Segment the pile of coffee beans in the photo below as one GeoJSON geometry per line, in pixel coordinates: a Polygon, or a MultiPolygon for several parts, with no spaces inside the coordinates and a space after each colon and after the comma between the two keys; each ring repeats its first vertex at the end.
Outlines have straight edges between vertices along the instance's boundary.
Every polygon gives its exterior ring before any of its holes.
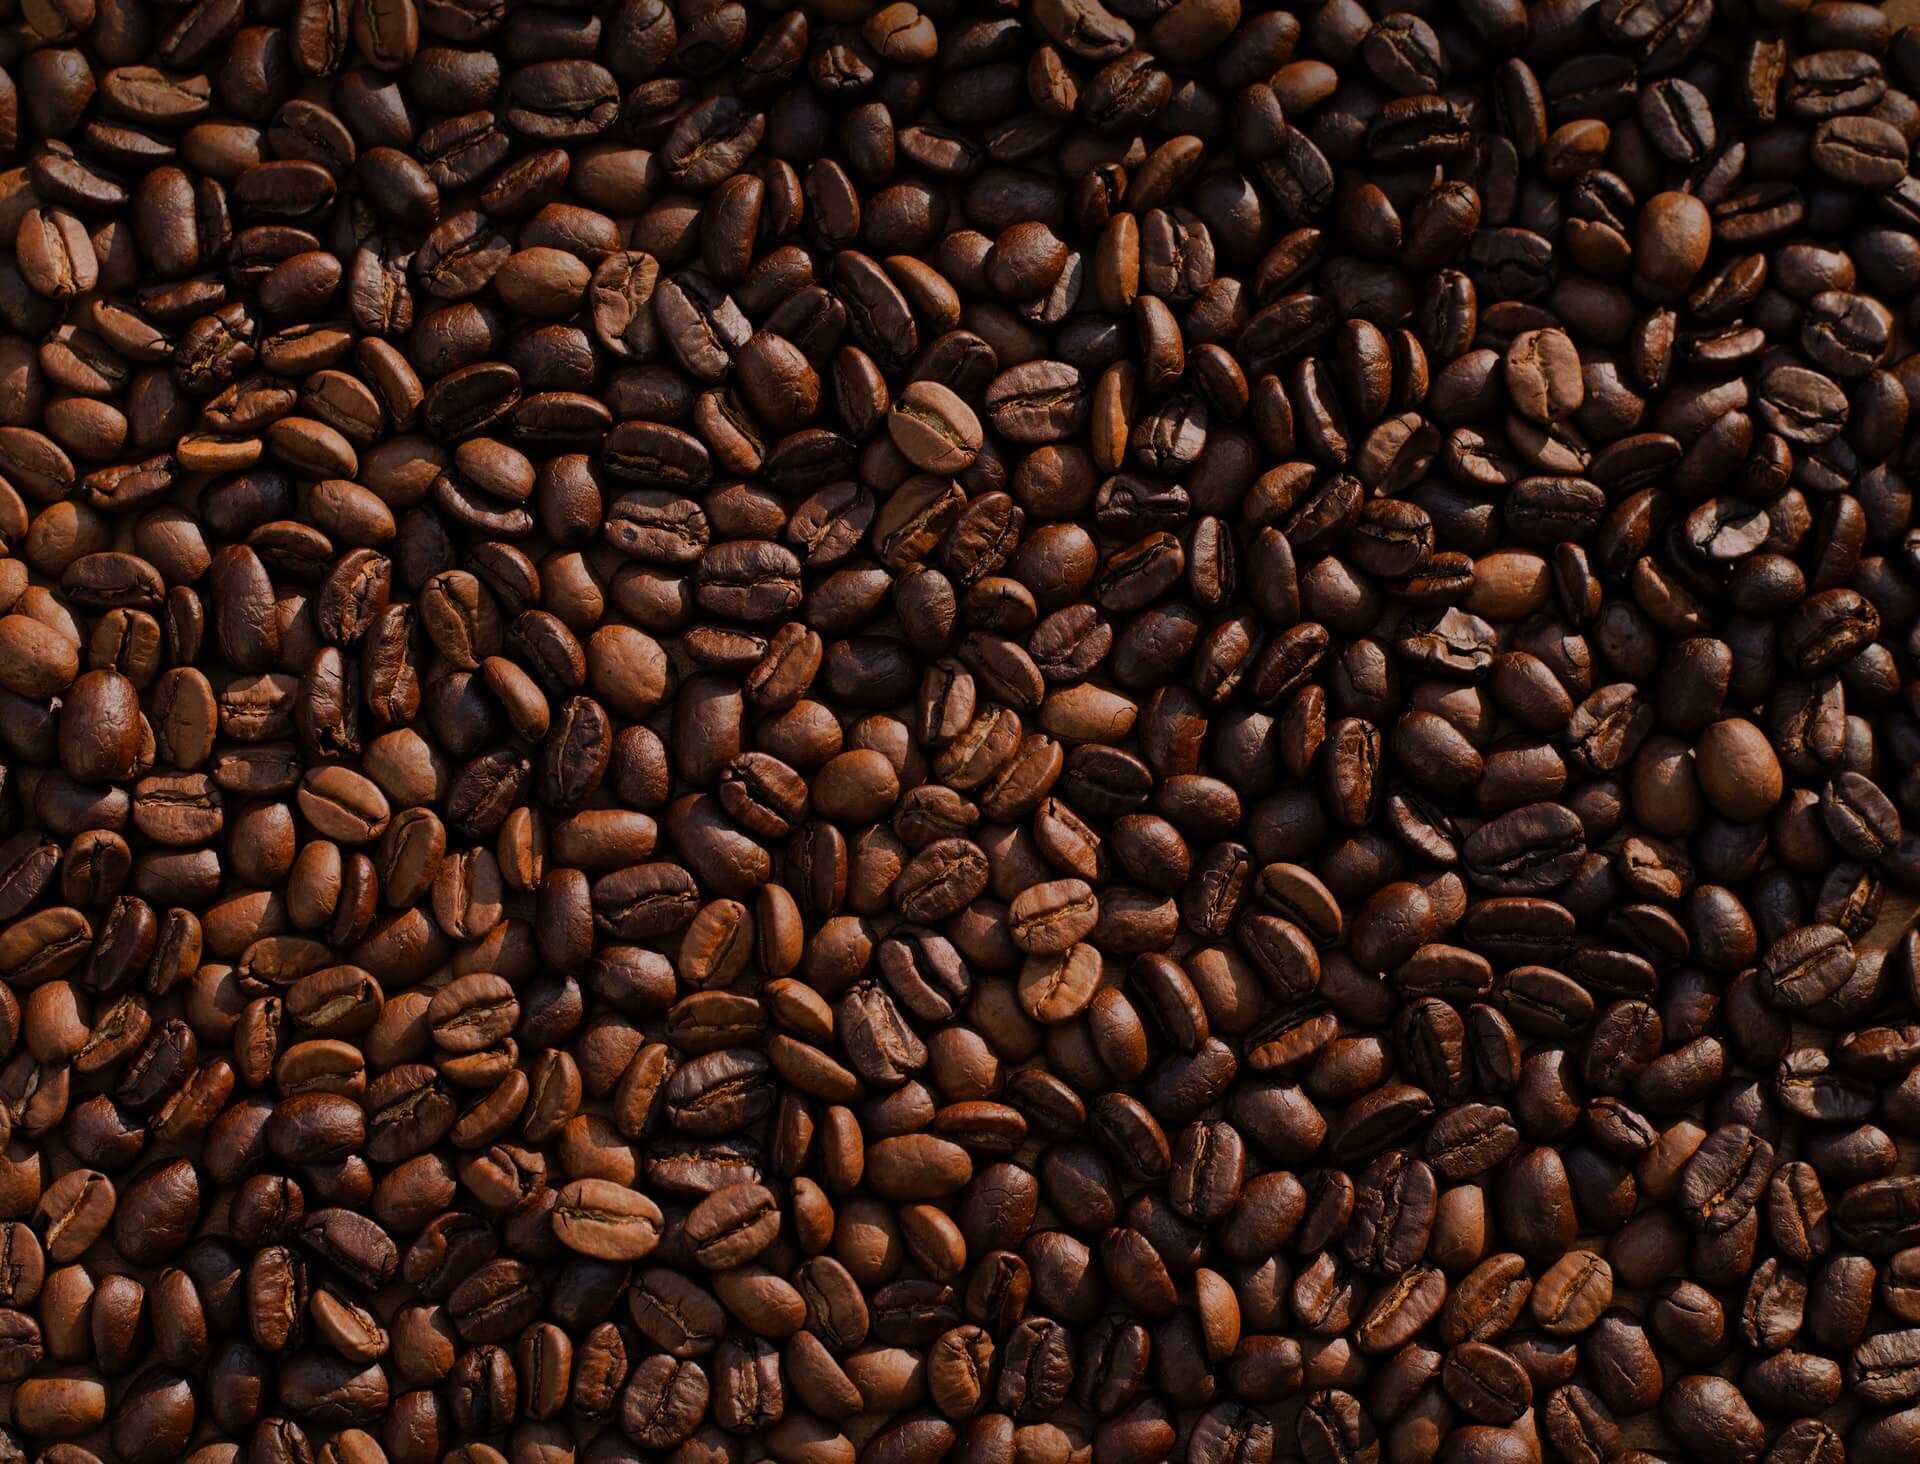
{"type": "Polygon", "coordinates": [[[1920,939],[1902,930],[1920,885],[1920,691],[1920,354],[1920,31],[1859,0],[343,0],[0,0],[0,1464],[1905,1464],[1920,1456],[1920,939]]]}

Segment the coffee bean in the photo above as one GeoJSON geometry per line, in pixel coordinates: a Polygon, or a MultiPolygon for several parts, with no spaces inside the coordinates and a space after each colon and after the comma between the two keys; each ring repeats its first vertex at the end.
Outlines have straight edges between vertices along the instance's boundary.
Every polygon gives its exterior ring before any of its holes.
{"type": "Polygon", "coordinates": [[[604,1179],[579,1179],[562,1188],[552,1212],[555,1237],[569,1249],[603,1261],[636,1261],[651,1253],[659,1242],[662,1218],[659,1208],[648,1197],[604,1179]]]}
{"type": "Polygon", "coordinates": [[[903,454],[923,471],[955,473],[971,465],[979,453],[982,440],[980,424],[970,408],[948,388],[932,380],[913,383],[894,404],[889,419],[890,438],[903,454]]]}
{"type": "Polygon", "coordinates": [[[739,1184],[720,1187],[701,1201],[687,1217],[687,1233],[696,1260],[715,1270],[729,1270],[752,1260],[772,1242],[778,1230],[780,1211],[772,1193],[760,1185],[739,1184]]]}

